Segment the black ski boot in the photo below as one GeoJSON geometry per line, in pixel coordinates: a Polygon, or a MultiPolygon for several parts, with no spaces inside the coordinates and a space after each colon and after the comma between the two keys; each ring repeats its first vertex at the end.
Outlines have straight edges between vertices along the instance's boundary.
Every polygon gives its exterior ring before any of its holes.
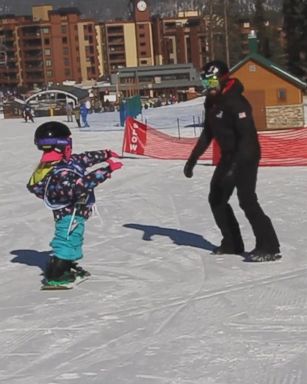
{"type": "Polygon", "coordinates": [[[82,278],[91,276],[91,273],[88,271],[84,269],[76,262],[71,262],[71,268],[76,274],[78,276],[82,278]]]}
{"type": "Polygon", "coordinates": [[[75,272],[71,271],[71,261],[61,259],[55,256],[52,256],[49,261],[46,268],[45,275],[45,279],[47,283],[64,284],[70,283],[75,281],[76,276],[75,272]]]}
{"type": "Polygon", "coordinates": [[[263,251],[255,249],[248,253],[247,260],[247,261],[254,262],[265,262],[274,261],[278,260],[282,258],[282,256],[279,252],[273,253],[275,252],[271,252],[263,251]]]}
{"type": "Polygon", "coordinates": [[[229,254],[233,254],[242,255],[244,252],[244,247],[229,248],[222,245],[216,247],[212,250],[212,254],[217,255],[229,254]]]}

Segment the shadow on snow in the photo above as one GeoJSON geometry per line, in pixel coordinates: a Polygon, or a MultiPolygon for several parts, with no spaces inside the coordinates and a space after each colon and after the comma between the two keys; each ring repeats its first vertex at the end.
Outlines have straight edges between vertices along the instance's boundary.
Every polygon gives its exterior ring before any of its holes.
{"type": "Polygon", "coordinates": [[[124,227],[143,231],[143,240],[147,241],[151,241],[153,236],[157,235],[169,237],[173,242],[178,245],[189,246],[207,250],[211,251],[216,247],[200,235],[182,230],[171,228],[165,228],[157,226],[139,224],[129,223],[122,226],[124,227]]]}
{"type": "Polygon", "coordinates": [[[13,263],[18,263],[27,265],[32,266],[36,266],[38,267],[44,272],[46,264],[49,259],[50,255],[50,251],[39,251],[27,249],[19,249],[17,250],[13,250],[9,253],[16,256],[10,261],[13,263]]]}

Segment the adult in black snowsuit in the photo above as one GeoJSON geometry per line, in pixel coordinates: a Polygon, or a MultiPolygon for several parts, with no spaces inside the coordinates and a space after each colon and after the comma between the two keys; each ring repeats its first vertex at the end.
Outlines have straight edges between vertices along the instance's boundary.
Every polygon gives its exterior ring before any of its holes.
{"type": "Polygon", "coordinates": [[[271,261],[280,258],[280,248],[278,239],[270,219],[263,211],[257,199],[256,190],[257,171],[260,158],[260,147],[250,104],[242,94],[243,86],[239,80],[229,77],[229,71],[226,64],[216,60],[205,65],[202,76],[207,95],[205,103],[205,121],[204,128],[199,139],[191,153],[184,167],[184,175],[190,179],[193,175],[193,169],[198,159],[206,150],[214,137],[219,145],[221,153],[220,159],[212,177],[209,196],[209,201],[215,221],[222,234],[221,245],[214,249],[213,254],[243,254],[244,246],[239,226],[229,202],[231,195],[236,187],[240,206],[243,210],[251,226],[256,239],[255,249],[249,253],[249,260],[254,261],[271,261]]]}

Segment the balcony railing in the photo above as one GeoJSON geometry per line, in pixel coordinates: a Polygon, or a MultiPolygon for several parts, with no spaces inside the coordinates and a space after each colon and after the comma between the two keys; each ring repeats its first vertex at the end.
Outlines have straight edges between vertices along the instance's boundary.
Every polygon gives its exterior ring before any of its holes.
{"type": "Polygon", "coordinates": [[[39,33],[28,33],[24,34],[24,33],[20,36],[21,40],[41,39],[41,34],[39,33]]]}
{"type": "Polygon", "coordinates": [[[122,46],[118,46],[116,47],[111,47],[109,48],[109,52],[110,54],[117,53],[125,53],[125,48],[122,46]]]}
{"type": "Polygon", "coordinates": [[[29,55],[24,55],[24,61],[27,62],[32,62],[41,61],[43,58],[43,56],[41,52],[38,52],[40,53],[29,55]]]}
{"type": "Polygon", "coordinates": [[[109,38],[108,40],[108,44],[109,46],[116,45],[123,45],[124,43],[124,39],[120,38],[109,38]]]}

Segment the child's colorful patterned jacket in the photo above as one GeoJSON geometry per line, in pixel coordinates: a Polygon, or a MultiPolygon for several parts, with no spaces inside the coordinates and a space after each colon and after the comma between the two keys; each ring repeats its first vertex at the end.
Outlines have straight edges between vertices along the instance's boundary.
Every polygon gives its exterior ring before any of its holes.
{"type": "Polygon", "coordinates": [[[54,217],[56,221],[68,215],[74,214],[88,219],[92,211],[92,206],[95,202],[94,193],[94,188],[110,177],[111,172],[108,166],[102,167],[86,174],[86,169],[109,159],[111,155],[110,150],[101,150],[99,151],[91,151],[78,154],[72,154],[68,161],[64,160],[54,163],[40,163],[32,175],[27,185],[28,190],[39,198],[44,199],[46,205],[53,210],[54,217]]]}

